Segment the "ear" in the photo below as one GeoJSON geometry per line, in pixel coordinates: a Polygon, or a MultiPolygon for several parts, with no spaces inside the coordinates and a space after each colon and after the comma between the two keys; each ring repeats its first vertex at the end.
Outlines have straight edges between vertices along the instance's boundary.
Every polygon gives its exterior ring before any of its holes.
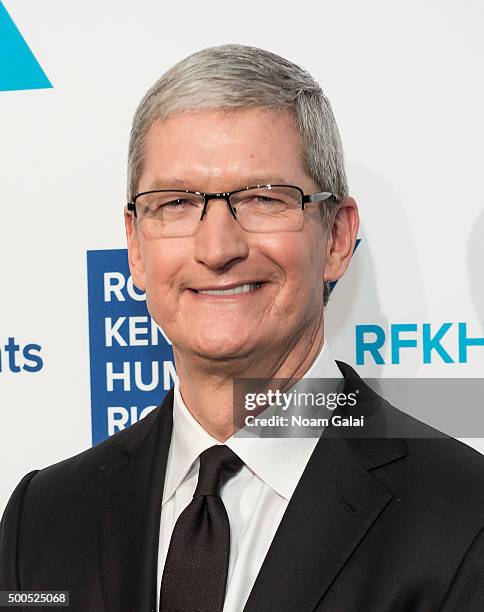
{"type": "Polygon", "coordinates": [[[135,225],[134,215],[132,214],[125,208],[124,215],[128,251],[128,258],[129,266],[132,278],[135,285],[140,291],[146,291],[145,273],[141,250],[140,241],[141,240],[135,225]]]}
{"type": "Polygon", "coordinates": [[[333,222],[327,244],[326,258],[324,272],[324,281],[335,281],[342,277],[346,270],[353,254],[359,226],[359,217],[357,204],[353,198],[348,197],[341,201],[333,222]]]}

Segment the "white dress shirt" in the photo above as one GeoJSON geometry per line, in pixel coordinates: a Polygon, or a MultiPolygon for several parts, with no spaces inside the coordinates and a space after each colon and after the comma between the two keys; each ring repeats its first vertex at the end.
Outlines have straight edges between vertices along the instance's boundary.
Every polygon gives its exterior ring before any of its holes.
{"type": "MultiPolygon", "coordinates": [[[[243,437],[232,436],[224,443],[240,457],[244,463],[241,471],[221,488],[221,497],[227,511],[231,531],[230,552],[224,612],[242,612],[268,550],[289,502],[319,438],[296,437],[278,438],[243,437]]],[[[180,514],[191,501],[198,481],[199,455],[211,446],[221,443],[206,432],[190,412],[183,401],[177,380],[174,386],[173,429],[167,464],[161,513],[157,582],[157,610],[164,565],[173,529],[180,514]]],[[[342,378],[342,374],[332,358],[326,340],[317,357],[303,378],[342,378]]]]}

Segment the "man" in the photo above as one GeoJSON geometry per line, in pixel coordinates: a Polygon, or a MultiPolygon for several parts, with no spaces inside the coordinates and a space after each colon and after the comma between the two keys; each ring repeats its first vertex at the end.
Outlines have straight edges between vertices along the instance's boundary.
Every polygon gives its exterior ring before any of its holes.
{"type": "Polygon", "coordinates": [[[333,360],[325,338],[323,310],[328,283],[341,278],[350,263],[358,228],[357,204],[348,194],[339,135],[329,103],[309,74],[285,59],[256,48],[228,45],[197,52],[171,69],[146,93],[135,115],[129,150],[128,205],[125,215],[130,267],[135,284],[146,293],[149,312],[172,341],[178,381],[158,409],[141,421],[98,446],[55,465],[28,473],[16,488],[4,514],[0,536],[0,589],[69,590],[71,609],[80,611],[215,610],[236,611],[475,611],[484,609],[484,458],[456,441],[434,437],[434,432],[392,408],[367,388],[350,366],[333,360]],[[359,409],[372,423],[362,439],[326,426],[321,437],[242,438],[234,434],[233,380],[244,379],[341,379],[347,391],[361,390],[359,409]],[[408,439],[384,437],[385,431],[399,426],[408,439]]]}

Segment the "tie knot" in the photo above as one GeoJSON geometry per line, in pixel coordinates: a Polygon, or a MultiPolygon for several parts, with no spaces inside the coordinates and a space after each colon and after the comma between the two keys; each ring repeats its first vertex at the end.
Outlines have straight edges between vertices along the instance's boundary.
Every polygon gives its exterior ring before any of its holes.
{"type": "Polygon", "coordinates": [[[194,497],[203,496],[219,496],[222,485],[232,477],[239,472],[243,464],[242,460],[226,445],[214,445],[200,454],[200,465],[198,481],[194,497]]]}

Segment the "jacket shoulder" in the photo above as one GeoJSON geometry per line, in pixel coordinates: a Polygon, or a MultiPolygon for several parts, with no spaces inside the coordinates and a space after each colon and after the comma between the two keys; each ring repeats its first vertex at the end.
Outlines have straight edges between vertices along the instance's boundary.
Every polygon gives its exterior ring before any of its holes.
{"type": "Polygon", "coordinates": [[[155,426],[160,414],[166,403],[151,411],[146,417],[122,430],[117,432],[98,444],[72,456],[37,471],[29,486],[29,491],[35,486],[43,487],[51,482],[76,481],[84,477],[90,480],[101,470],[108,471],[112,462],[119,463],[120,454],[128,456],[140,445],[149,433],[155,426]]]}
{"type": "Polygon", "coordinates": [[[453,499],[455,504],[460,504],[459,500],[472,500],[472,506],[479,502],[484,510],[484,455],[469,446],[398,409],[370,388],[352,367],[343,362],[336,362],[349,385],[361,389],[366,402],[363,406],[370,415],[369,423],[374,422],[374,426],[364,430],[363,439],[350,440],[350,447],[367,463],[369,456],[380,474],[402,471],[400,475],[403,480],[406,472],[411,476],[411,487],[416,491],[420,485],[440,494],[436,497],[453,499]],[[379,462],[374,462],[374,457],[385,447],[393,449],[399,445],[404,450],[398,454],[406,457],[404,462],[382,462],[380,467],[379,462]]]}
{"type": "Polygon", "coordinates": [[[75,455],[38,470],[34,472],[29,482],[25,496],[29,501],[43,498],[50,495],[57,496],[62,491],[64,499],[68,492],[78,498],[83,490],[87,491],[100,475],[105,476],[123,460],[128,461],[130,456],[147,438],[156,428],[162,413],[172,410],[173,400],[173,388],[167,394],[161,404],[142,419],[123,430],[117,432],[102,442],[75,455]]]}

